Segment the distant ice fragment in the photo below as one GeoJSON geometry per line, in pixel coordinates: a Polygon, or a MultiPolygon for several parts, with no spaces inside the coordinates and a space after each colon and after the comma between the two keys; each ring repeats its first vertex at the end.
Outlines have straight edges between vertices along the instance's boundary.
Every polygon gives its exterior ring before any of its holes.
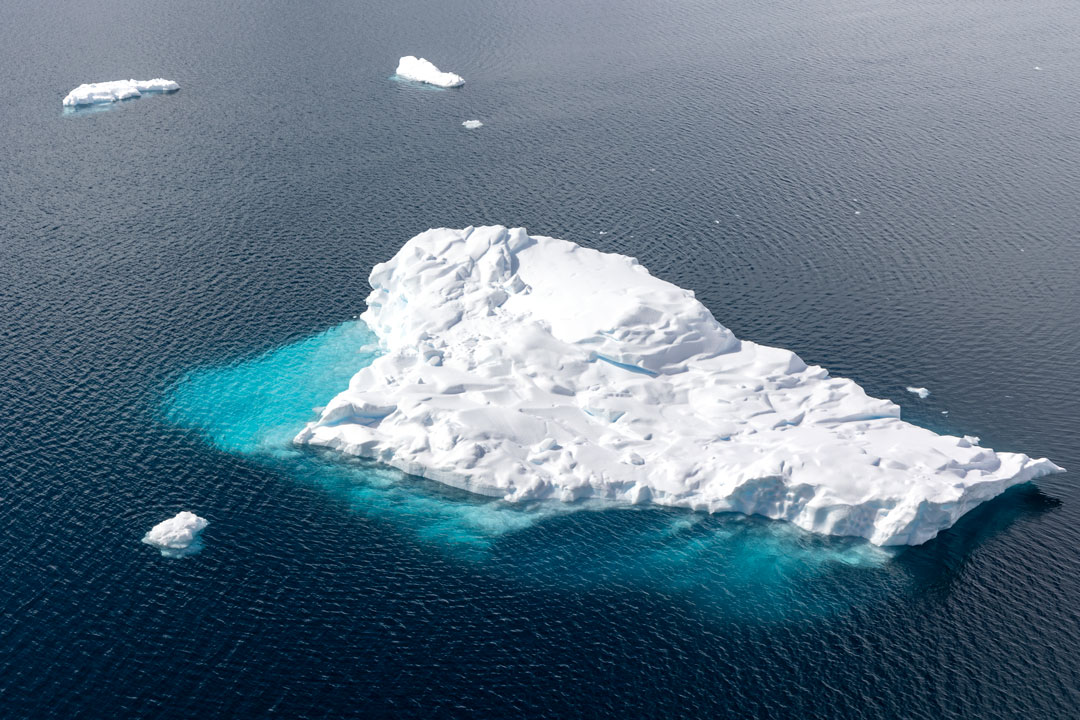
{"type": "Polygon", "coordinates": [[[187,511],[182,511],[175,516],[156,525],[143,537],[142,541],[159,549],[162,555],[169,557],[180,557],[196,553],[202,548],[201,533],[209,524],[207,520],[187,511]]]}
{"type": "Polygon", "coordinates": [[[711,512],[732,511],[786,520],[812,532],[863,537],[878,545],[921,544],[952,525],[964,513],[1015,485],[1061,469],[1050,461],[981,447],[904,422],[897,404],[869,397],[859,385],[804,362],[791,351],[737,339],[689,291],[654,277],[634,258],[588,249],[569,242],[497,226],[429,230],[408,241],[393,258],[372,268],[364,322],[378,337],[383,354],[357,373],[295,441],[368,458],[460,488],[513,501],[548,499],[658,504],[711,512]]]}
{"type": "Polygon", "coordinates": [[[907,386],[906,389],[909,392],[916,395],[920,398],[924,399],[930,395],[930,391],[926,388],[922,387],[907,386]]]}
{"type": "Polygon", "coordinates": [[[453,73],[440,71],[435,65],[426,59],[413,56],[405,56],[400,59],[395,73],[400,77],[445,88],[458,87],[464,85],[465,81],[461,76],[453,73]]]}
{"type": "Polygon", "coordinates": [[[143,93],[167,93],[179,90],[179,85],[174,81],[158,78],[142,81],[135,79],[83,84],[71,91],[63,100],[63,106],[71,107],[114,102],[131,98],[138,98],[143,93]]]}
{"type": "Polygon", "coordinates": [[[467,120],[462,123],[463,126],[468,129],[475,129],[483,126],[482,122],[478,120],[467,120]]]}

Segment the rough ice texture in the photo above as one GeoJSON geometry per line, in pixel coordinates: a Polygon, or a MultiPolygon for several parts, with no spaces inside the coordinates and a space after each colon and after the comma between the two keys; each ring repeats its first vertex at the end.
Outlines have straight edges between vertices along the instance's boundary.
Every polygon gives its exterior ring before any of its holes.
{"type": "Polygon", "coordinates": [[[965,512],[1014,485],[1061,469],[1048,460],[978,447],[965,438],[941,435],[902,421],[897,404],[869,397],[854,381],[833,377],[789,351],[737,339],[689,291],[653,277],[634,259],[501,227],[429,230],[410,240],[390,261],[374,266],[364,320],[379,337],[384,353],[360,372],[297,437],[297,441],[370,458],[414,474],[508,500],[592,498],[764,515],[816,532],[863,537],[879,545],[920,544],[951,525],[965,512]]]}
{"type": "Polygon", "coordinates": [[[161,550],[162,554],[168,556],[178,556],[197,548],[200,540],[199,535],[209,524],[207,520],[187,511],[182,511],[175,516],[156,525],[144,536],[143,542],[154,546],[161,550]]]}
{"type": "Polygon", "coordinates": [[[426,59],[413,56],[405,56],[400,58],[396,73],[399,77],[446,88],[463,86],[465,82],[461,76],[450,72],[442,72],[432,63],[426,59]]]}
{"type": "Polygon", "coordinates": [[[475,129],[483,126],[482,122],[478,120],[467,120],[461,123],[467,129],[475,129]]]}
{"type": "Polygon", "coordinates": [[[71,107],[114,102],[127,99],[140,97],[145,92],[165,93],[179,90],[179,85],[174,81],[158,78],[144,81],[134,80],[124,80],[96,83],[83,84],[71,91],[63,100],[63,105],[71,107]]]}

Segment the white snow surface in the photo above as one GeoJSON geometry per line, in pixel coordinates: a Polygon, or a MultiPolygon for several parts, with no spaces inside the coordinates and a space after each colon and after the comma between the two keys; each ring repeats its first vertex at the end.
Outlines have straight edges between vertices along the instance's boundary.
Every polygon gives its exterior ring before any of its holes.
{"type": "Polygon", "coordinates": [[[921,387],[907,386],[906,389],[909,392],[918,396],[919,398],[924,399],[930,395],[930,391],[926,387],[921,387]]]}
{"type": "Polygon", "coordinates": [[[754,514],[786,520],[813,532],[863,537],[878,545],[918,544],[930,539],[973,507],[1012,486],[1061,469],[1048,460],[978,447],[964,438],[941,435],[902,421],[897,404],[869,397],[857,384],[805,363],[793,352],[737,339],[688,291],[650,275],[634,258],[587,249],[573,243],[499,227],[428,230],[409,240],[391,260],[373,267],[364,321],[378,336],[384,353],[350,382],[297,437],[295,441],[374,459],[416,475],[512,501],[553,498],[569,501],[586,498],[754,514]]]}
{"type": "Polygon", "coordinates": [[[143,92],[151,92],[164,93],[179,90],[179,86],[176,82],[160,78],[142,81],[135,79],[83,84],[71,91],[63,100],[63,105],[71,107],[111,102],[140,97],[143,92]]]}
{"type": "Polygon", "coordinates": [[[462,125],[467,129],[475,129],[483,126],[482,122],[478,120],[467,120],[462,122],[462,125]]]}
{"type": "Polygon", "coordinates": [[[426,59],[413,56],[405,56],[400,58],[396,71],[398,76],[403,78],[447,88],[463,86],[465,82],[461,76],[450,72],[442,72],[432,63],[426,59]]]}
{"type": "Polygon", "coordinates": [[[175,516],[156,525],[144,536],[143,542],[154,546],[160,549],[163,555],[172,556],[178,555],[197,546],[200,534],[209,524],[207,520],[191,512],[183,511],[175,516]]]}

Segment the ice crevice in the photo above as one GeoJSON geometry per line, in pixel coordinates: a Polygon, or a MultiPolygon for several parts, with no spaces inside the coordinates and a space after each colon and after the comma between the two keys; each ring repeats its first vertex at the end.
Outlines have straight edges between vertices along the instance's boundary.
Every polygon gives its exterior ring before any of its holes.
{"type": "Polygon", "coordinates": [[[813,532],[862,537],[877,545],[918,544],[930,539],[973,507],[1013,486],[1061,469],[1049,460],[981,447],[967,438],[941,435],[903,421],[897,404],[867,396],[860,385],[804,363],[794,352],[737,339],[689,291],[654,277],[632,257],[602,253],[554,238],[528,235],[523,228],[490,227],[429,230],[409,240],[392,259],[373,267],[364,321],[379,338],[382,355],[354,375],[349,383],[296,438],[296,442],[367,457],[417,475],[509,501],[544,499],[652,503],[712,512],[733,511],[785,520],[813,532]]]}

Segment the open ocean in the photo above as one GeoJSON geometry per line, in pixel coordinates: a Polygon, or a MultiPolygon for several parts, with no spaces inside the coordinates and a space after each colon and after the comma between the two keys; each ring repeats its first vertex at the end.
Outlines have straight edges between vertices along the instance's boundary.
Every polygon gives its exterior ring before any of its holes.
{"type": "Polygon", "coordinates": [[[1075,0],[705,0],[568,2],[280,0],[2,0],[0,14],[0,718],[329,718],[346,717],[1075,718],[1080,716],[1080,116],[1080,15],[1075,0]],[[359,321],[371,268],[426,228],[499,223],[635,256],[656,275],[689,289],[741,338],[785,347],[902,405],[905,419],[946,433],[980,435],[985,446],[1048,457],[1071,471],[1008,491],[923,547],[884,551],[855,540],[816,536],[764,519],[647,508],[595,510],[555,505],[511,506],[372,465],[294,449],[289,440],[371,355],[371,336],[359,321]],[[63,112],[61,98],[82,82],[158,76],[178,81],[182,89],[87,111],[63,112]],[[201,554],[172,560],[139,541],[153,524],[188,509],[210,520],[201,554]],[[421,55],[468,81],[450,92],[392,79],[399,55],[421,55]],[[924,401],[903,390],[907,384],[931,388],[924,401]]]}

